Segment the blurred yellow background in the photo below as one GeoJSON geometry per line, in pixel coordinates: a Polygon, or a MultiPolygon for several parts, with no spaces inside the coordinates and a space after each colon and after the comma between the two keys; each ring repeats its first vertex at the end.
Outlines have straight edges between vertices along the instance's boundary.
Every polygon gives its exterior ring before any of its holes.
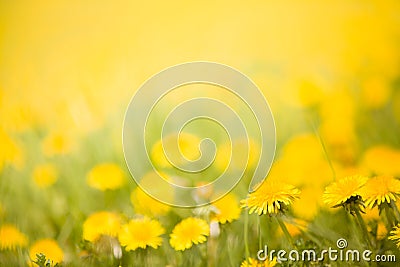
{"type": "MultiPolygon", "coordinates": [[[[301,197],[293,206],[293,216],[310,224],[316,218],[323,218],[315,228],[309,227],[308,232],[335,242],[337,236],[334,230],[348,231],[346,220],[339,230],[321,197],[325,187],[337,177],[362,173],[368,176],[382,174],[400,177],[400,138],[400,1],[347,0],[331,1],[137,1],[0,1],[0,264],[23,265],[29,259],[26,247],[31,246],[31,256],[55,240],[55,258],[81,266],[79,259],[89,255],[103,263],[103,249],[77,246],[84,239],[91,242],[102,234],[111,235],[114,247],[122,248],[115,237],[121,221],[143,214],[159,219],[169,234],[180,219],[191,215],[201,217],[188,211],[176,210],[154,201],[136,187],[129,177],[123,157],[121,136],[124,113],[132,96],[145,80],[165,68],[180,63],[200,60],[217,62],[234,67],[251,78],[260,88],[271,105],[277,128],[277,156],[270,177],[289,182],[302,189],[301,197]],[[17,255],[2,252],[14,247],[24,248],[17,255]],[[96,225],[111,218],[100,234],[96,231],[96,225]],[[322,231],[329,224],[333,230],[322,231]],[[33,243],[42,238],[45,242],[33,243]]],[[[220,254],[222,262],[233,256],[232,262],[241,262],[245,255],[242,241],[243,229],[238,200],[233,197],[228,202],[235,207],[234,217],[219,223],[233,222],[220,246],[233,243],[232,253],[220,254]]],[[[164,239],[163,252],[157,251],[155,258],[165,264],[180,258],[164,239]]],[[[110,266],[116,266],[115,262],[135,262],[137,254],[127,255],[111,255],[110,266]]],[[[256,223],[254,218],[250,223],[249,235],[257,239],[256,223]]]]}

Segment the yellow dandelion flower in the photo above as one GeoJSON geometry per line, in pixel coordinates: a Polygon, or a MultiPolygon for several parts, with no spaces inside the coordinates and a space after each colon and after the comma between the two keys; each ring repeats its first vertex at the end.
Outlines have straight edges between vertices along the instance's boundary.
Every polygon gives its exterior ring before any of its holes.
{"type": "Polygon", "coordinates": [[[353,197],[356,198],[361,195],[360,191],[362,187],[367,183],[368,178],[363,176],[358,175],[348,176],[338,180],[338,181],[334,182],[325,188],[325,191],[323,195],[323,202],[331,207],[336,207],[339,205],[345,204],[348,201],[353,197]]]}
{"type": "Polygon", "coordinates": [[[112,190],[117,189],[121,187],[125,184],[125,175],[123,171],[117,164],[111,163],[103,163],[96,166],[88,173],[87,178],[87,182],[90,187],[103,191],[108,190],[112,190]]]}
{"type": "Polygon", "coordinates": [[[364,82],[361,88],[361,100],[367,107],[372,108],[380,108],[384,106],[388,101],[390,97],[391,93],[391,88],[388,81],[387,81],[381,77],[372,77],[364,82]]]}
{"type": "Polygon", "coordinates": [[[18,247],[25,247],[27,244],[27,237],[22,233],[14,226],[9,224],[6,224],[0,227],[0,250],[12,249],[10,250],[12,250],[18,247]]]}
{"type": "Polygon", "coordinates": [[[42,146],[42,150],[45,156],[63,155],[68,153],[72,150],[73,146],[73,142],[71,137],[67,134],[63,132],[59,131],[60,132],[52,132],[47,135],[43,141],[42,146]]]}
{"type": "Polygon", "coordinates": [[[205,220],[192,217],[190,217],[183,220],[175,226],[170,236],[170,244],[175,250],[179,251],[183,251],[190,248],[195,244],[205,243],[209,234],[209,226],[205,220]]]}
{"type": "Polygon", "coordinates": [[[248,259],[243,261],[240,266],[241,267],[273,267],[277,265],[277,261],[275,257],[272,261],[267,260],[263,261],[262,262],[252,258],[248,258],[248,259]]]}
{"type": "Polygon", "coordinates": [[[377,231],[376,235],[378,240],[381,240],[386,237],[386,236],[388,232],[384,223],[383,222],[379,222],[377,225],[377,231]]]}
{"type": "Polygon", "coordinates": [[[178,137],[176,134],[172,134],[164,138],[164,145],[162,140],[157,141],[153,146],[151,152],[151,158],[153,163],[159,168],[166,168],[172,166],[165,155],[164,150],[168,149],[171,154],[169,159],[176,164],[182,164],[185,158],[188,160],[195,160],[201,156],[199,146],[201,140],[197,136],[187,133],[180,133],[178,143],[179,149],[169,149],[174,146],[178,137]]]}
{"type": "Polygon", "coordinates": [[[249,194],[247,198],[241,201],[243,208],[249,208],[249,214],[256,213],[259,215],[266,214],[277,214],[284,211],[294,200],[299,198],[300,193],[299,189],[291,185],[280,182],[267,179],[263,183],[255,192],[249,194]]]}
{"type": "Polygon", "coordinates": [[[365,220],[368,221],[378,221],[380,218],[379,214],[379,210],[377,209],[373,209],[367,208],[362,215],[365,220]]]}
{"type": "MultiPolygon", "coordinates": [[[[42,239],[37,241],[30,247],[29,254],[31,260],[36,260],[36,255],[41,253],[45,255],[46,259],[50,260],[53,264],[61,263],[64,259],[64,255],[63,251],[59,246],[55,240],[51,239],[42,239]]],[[[37,265],[30,262],[30,266],[35,266],[37,265]]]]}
{"type": "Polygon", "coordinates": [[[212,219],[217,221],[222,224],[229,222],[229,223],[239,218],[241,210],[238,204],[238,202],[235,196],[231,193],[225,196],[213,204],[217,210],[215,215],[214,215],[212,219]]]}
{"type": "Polygon", "coordinates": [[[364,187],[362,191],[362,195],[364,199],[366,206],[371,208],[375,206],[375,205],[379,205],[383,203],[390,203],[391,201],[395,201],[400,198],[400,180],[397,179],[391,176],[377,176],[368,180],[364,187]]]}
{"type": "Polygon", "coordinates": [[[24,156],[21,149],[17,143],[4,131],[0,128],[0,142],[1,146],[0,153],[0,171],[3,169],[4,165],[9,164],[17,168],[21,168],[23,166],[24,162],[24,156]]]}
{"type": "MultiPolygon", "coordinates": [[[[137,187],[132,191],[131,196],[131,202],[133,206],[136,213],[146,215],[150,217],[166,215],[170,211],[171,207],[151,197],[139,187],[137,187]]],[[[154,189],[154,180],[158,178],[160,174],[165,180],[169,181],[171,179],[164,173],[148,172],[140,181],[140,185],[146,188],[152,187],[152,193],[158,195],[162,195],[163,197],[167,197],[168,201],[173,201],[174,194],[171,191],[169,186],[159,186],[154,189]]]]}
{"type": "Polygon", "coordinates": [[[83,224],[83,239],[91,242],[95,242],[100,236],[105,235],[115,237],[117,236],[120,229],[121,221],[120,216],[116,214],[111,212],[102,211],[90,215],[83,224]]]}
{"type": "Polygon", "coordinates": [[[364,154],[361,161],[361,167],[367,171],[376,175],[400,175],[400,164],[397,163],[400,162],[400,151],[384,145],[380,145],[378,146],[374,146],[368,149],[364,154]]]}
{"type": "Polygon", "coordinates": [[[398,225],[394,227],[392,231],[390,231],[390,236],[387,238],[390,240],[392,240],[396,242],[398,248],[399,247],[400,249],[400,224],[398,224],[398,225]]]}
{"type": "Polygon", "coordinates": [[[141,189],[138,187],[132,191],[131,196],[131,201],[133,206],[136,213],[142,214],[150,216],[159,216],[167,214],[168,212],[171,208],[170,206],[163,203],[154,199],[148,195],[141,189]]]}
{"type": "Polygon", "coordinates": [[[298,200],[292,204],[292,208],[293,212],[296,217],[308,220],[312,220],[317,214],[322,203],[321,198],[323,194],[323,189],[320,187],[316,188],[310,187],[303,187],[301,193],[301,194],[298,200]]]}
{"type": "MultiPolygon", "coordinates": [[[[294,237],[301,234],[303,230],[304,231],[305,231],[307,227],[307,222],[302,220],[296,219],[292,222],[284,222],[285,225],[290,235],[294,237]]],[[[277,232],[278,236],[282,237],[284,234],[281,228],[278,228],[277,232]]]]}
{"type": "Polygon", "coordinates": [[[161,235],[165,233],[165,230],[158,221],[149,219],[148,217],[142,217],[144,218],[130,220],[129,223],[122,226],[118,236],[120,242],[122,246],[124,246],[127,251],[135,250],[138,248],[144,249],[148,246],[156,249],[161,245],[162,241],[161,235]]]}
{"type": "Polygon", "coordinates": [[[248,170],[254,168],[258,162],[260,155],[260,145],[255,140],[250,138],[251,139],[244,139],[236,140],[234,146],[229,142],[224,143],[220,145],[217,149],[216,156],[214,163],[216,168],[221,171],[225,170],[230,163],[234,167],[240,168],[240,166],[247,166],[248,170]],[[248,148],[248,153],[243,153],[244,150],[245,152],[248,148]]]}
{"type": "Polygon", "coordinates": [[[35,167],[35,168],[32,175],[33,180],[37,186],[41,188],[45,188],[50,186],[54,184],[57,181],[58,175],[57,169],[51,164],[43,164],[35,167]]]}

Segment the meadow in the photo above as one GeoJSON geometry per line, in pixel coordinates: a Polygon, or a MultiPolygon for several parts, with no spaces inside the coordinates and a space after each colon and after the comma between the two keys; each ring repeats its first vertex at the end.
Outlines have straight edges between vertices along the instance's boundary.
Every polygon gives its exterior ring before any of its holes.
{"type": "MultiPolygon", "coordinates": [[[[0,1],[0,266],[243,266],[397,266],[400,255],[400,4],[396,1],[282,1],[255,1],[248,3],[229,1],[137,3],[133,1],[101,2],[94,1],[54,2],[0,1]],[[246,159],[246,167],[241,183],[224,197],[210,204],[193,208],[171,207],[150,197],[133,180],[124,159],[122,133],[125,111],[137,88],[151,76],[170,66],[198,60],[212,61],[232,66],[248,76],[259,87],[269,104],[275,120],[276,134],[276,151],[271,170],[263,183],[251,194],[248,185],[259,162],[260,141],[256,134],[232,147],[226,133],[209,121],[188,125],[178,139],[180,151],[188,160],[200,157],[199,142],[208,136],[215,140],[217,152],[213,165],[205,171],[191,176],[173,168],[163,153],[161,142],[173,142],[177,136],[169,136],[162,140],[159,130],[166,111],[199,93],[228,103],[254,131],[251,113],[235,96],[211,87],[197,87],[166,96],[160,109],[153,114],[147,147],[153,164],[166,180],[197,186],[210,182],[223,172],[229,162],[239,165],[246,159]],[[278,256],[278,250],[291,251],[315,250],[318,256],[328,248],[339,250],[371,251],[370,261],[323,258],[281,261],[278,256]],[[257,259],[266,248],[275,251],[271,259],[257,259]]],[[[199,190],[192,196],[194,201],[211,199],[216,192],[199,190]]],[[[154,173],[150,172],[140,179],[142,183],[151,183],[154,173]]],[[[174,198],[173,193],[165,191],[165,195],[174,198]]]]}

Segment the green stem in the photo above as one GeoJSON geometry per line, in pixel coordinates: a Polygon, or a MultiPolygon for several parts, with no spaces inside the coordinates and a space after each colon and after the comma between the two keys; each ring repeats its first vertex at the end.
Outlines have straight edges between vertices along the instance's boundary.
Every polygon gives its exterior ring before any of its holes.
{"type": "Polygon", "coordinates": [[[365,237],[365,241],[367,242],[367,245],[370,250],[372,250],[372,245],[371,241],[369,237],[369,233],[367,229],[367,227],[361,215],[360,211],[356,209],[355,212],[358,223],[365,237]]]}
{"type": "Polygon", "coordinates": [[[245,250],[246,258],[247,260],[250,256],[248,240],[248,216],[249,216],[247,211],[245,212],[244,225],[244,234],[245,250]]]}
{"type": "Polygon", "coordinates": [[[257,216],[258,232],[259,239],[258,237],[259,245],[258,243],[259,247],[259,250],[263,249],[262,248],[262,238],[261,234],[262,236],[261,229],[260,216],[257,216]]]}
{"type": "Polygon", "coordinates": [[[336,173],[334,169],[333,164],[331,160],[327,151],[326,146],[321,135],[320,134],[314,123],[312,119],[310,119],[312,127],[320,142],[324,153],[329,165],[332,172],[333,178],[333,180],[336,180],[336,173]]]}
{"type": "Polygon", "coordinates": [[[395,218],[396,216],[397,223],[400,222],[400,214],[396,204],[395,205],[395,201],[390,201],[390,205],[392,208],[394,212],[395,218]]]}
{"type": "Polygon", "coordinates": [[[275,217],[278,223],[284,234],[291,246],[295,246],[294,245],[293,239],[288,230],[286,226],[282,220],[281,217],[277,216],[275,217]]]}

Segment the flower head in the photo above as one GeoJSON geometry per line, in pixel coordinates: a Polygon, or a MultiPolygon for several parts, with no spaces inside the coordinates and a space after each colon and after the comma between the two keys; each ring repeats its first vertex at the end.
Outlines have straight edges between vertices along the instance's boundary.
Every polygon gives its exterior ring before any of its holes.
{"type": "Polygon", "coordinates": [[[27,237],[22,233],[14,226],[9,224],[6,224],[0,227],[0,250],[10,249],[12,250],[16,248],[17,247],[25,247],[27,244],[27,237]]]}
{"type": "Polygon", "coordinates": [[[91,215],[86,219],[83,225],[83,239],[93,242],[97,241],[102,235],[106,235],[110,236],[115,237],[117,236],[120,229],[120,224],[121,220],[119,215],[111,212],[101,211],[103,212],[98,212],[91,215]]]}
{"type": "Polygon", "coordinates": [[[217,201],[213,204],[216,209],[216,213],[213,217],[213,219],[218,221],[219,223],[223,224],[227,222],[231,222],[239,218],[241,210],[238,204],[237,200],[233,194],[227,194],[227,195],[217,201]]]}
{"type": "Polygon", "coordinates": [[[165,230],[158,221],[149,219],[147,216],[142,218],[136,219],[131,220],[126,224],[122,226],[118,236],[120,242],[122,246],[125,246],[126,251],[135,250],[138,248],[142,248],[144,249],[148,246],[156,249],[161,245],[162,241],[161,235],[165,233],[165,230]]]}
{"type": "Polygon", "coordinates": [[[392,231],[390,231],[390,236],[387,238],[390,240],[392,240],[396,242],[398,248],[399,247],[400,249],[400,224],[398,224],[398,225],[394,227],[392,231]]]}
{"type": "Polygon", "coordinates": [[[379,205],[383,203],[390,203],[391,201],[395,201],[400,198],[400,180],[397,179],[391,176],[377,176],[368,180],[364,187],[362,191],[362,195],[364,199],[366,206],[373,208],[375,205],[379,205]]]}
{"type": "Polygon", "coordinates": [[[33,180],[37,186],[41,188],[45,188],[50,186],[54,184],[57,180],[57,171],[55,167],[53,165],[49,164],[47,164],[37,165],[33,172],[32,176],[33,180]]]}
{"type": "Polygon", "coordinates": [[[364,186],[368,179],[368,178],[363,176],[357,175],[349,176],[342,178],[326,187],[323,195],[323,199],[326,204],[332,207],[336,207],[347,204],[360,198],[361,193],[360,192],[361,188],[364,186]]]}
{"type": "Polygon", "coordinates": [[[99,190],[104,191],[108,189],[113,190],[119,188],[124,185],[125,181],[125,175],[121,168],[117,164],[111,163],[103,163],[96,166],[88,173],[87,177],[87,181],[88,185],[94,188],[99,190]]]}
{"type": "Polygon", "coordinates": [[[180,164],[184,163],[184,158],[191,160],[195,160],[201,156],[198,145],[201,141],[199,137],[188,133],[182,132],[178,134],[172,134],[167,136],[162,140],[157,141],[153,146],[151,152],[151,159],[153,164],[160,168],[167,168],[172,166],[169,160],[172,160],[175,164],[180,164]],[[166,156],[164,150],[166,150],[167,148],[169,152],[169,159],[166,156]],[[178,149],[173,149],[178,142],[178,149]]]}
{"type": "Polygon", "coordinates": [[[192,217],[190,217],[183,220],[175,226],[170,236],[170,244],[174,249],[178,251],[182,251],[191,248],[193,244],[197,244],[204,243],[207,239],[208,234],[209,236],[209,226],[205,220],[192,217]]]}
{"type": "Polygon", "coordinates": [[[261,262],[257,260],[252,258],[248,258],[248,259],[243,261],[240,266],[241,267],[272,267],[276,266],[277,262],[275,257],[272,261],[266,260],[261,262]]]}
{"type": "Polygon", "coordinates": [[[73,142],[71,137],[66,133],[61,131],[57,131],[59,132],[52,132],[43,140],[42,147],[43,152],[46,156],[63,155],[68,153],[72,150],[73,146],[73,142]]]}
{"type": "Polygon", "coordinates": [[[131,196],[131,202],[134,207],[135,212],[141,214],[147,215],[150,216],[154,216],[165,215],[171,209],[168,205],[154,199],[148,195],[139,187],[138,187],[132,191],[131,196]]]}
{"type": "MultiPolygon", "coordinates": [[[[55,240],[51,239],[42,239],[37,241],[30,247],[29,254],[31,260],[36,260],[36,255],[39,254],[43,254],[47,257],[45,258],[49,260],[54,264],[56,264],[62,262],[64,257],[64,253],[55,240]]],[[[31,264],[29,265],[33,266],[35,265],[31,264]]]]}
{"type": "Polygon", "coordinates": [[[285,211],[288,206],[296,199],[299,198],[300,193],[299,189],[291,185],[267,179],[255,192],[249,194],[247,198],[241,201],[242,207],[249,208],[249,214],[255,212],[259,215],[266,214],[272,215],[273,214],[277,214],[285,211]]]}

